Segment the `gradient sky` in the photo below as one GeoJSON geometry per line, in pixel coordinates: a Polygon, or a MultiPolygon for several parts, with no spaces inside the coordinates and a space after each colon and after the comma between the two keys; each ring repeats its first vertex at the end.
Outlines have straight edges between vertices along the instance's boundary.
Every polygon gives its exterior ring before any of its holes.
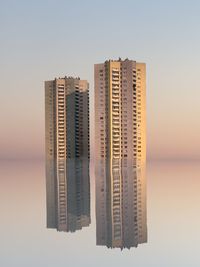
{"type": "MultiPolygon", "coordinates": [[[[93,63],[101,63],[110,58],[115,59],[119,57],[133,59],[147,64],[147,94],[148,158],[153,159],[165,158],[170,159],[200,159],[200,124],[199,120],[200,108],[200,86],[199,82],[200,66],[200,34],[199,30],[200,22],[200,1],[173,0],[163,1],[136,1],[132,0],[116,1],[75,0],[71,1],[63,0],[48,1],[0,0],[0,71],[1,75],[0,84],[0,158],[44,158],[44,90],[43,81],[66,75],[79,76],[83,79],[87,79],[90,83],[91,96],[93,96],[93,63]]],[[[90,126],[93,130],[93,122],[90,126]]]]}

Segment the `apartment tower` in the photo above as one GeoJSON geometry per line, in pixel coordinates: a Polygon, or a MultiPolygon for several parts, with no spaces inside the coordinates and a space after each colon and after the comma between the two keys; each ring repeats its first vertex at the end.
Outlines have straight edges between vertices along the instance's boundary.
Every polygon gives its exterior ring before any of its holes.
{"type": "Polygon", "coordinates": [[[127,248],[136,247],[140,244],[147,242],[146,192],[146,184],[145,167],[139,168],[133,168],[132,162],[125,159],[120,160],[116,159],[109,159],[107,160],[100,160],[96,168],[96,236],[96,244],[110,248],[127,248]]]}
{"type": "Polygon", "coordinates": [[[45,124],[46,156],[47,160],[51,159],[59,161],[68,158],[78,158],[83,157],[88,158],[89,156],[89,85],[86,80],[80,80],[80,78],[64,77],[45,82],[45,124]]]}
{"type": "MultiPolygon", "coordinates": [[[[87,194],[89,194],[89,186],[85,177],[88,177],[89,173],[89,106],[89,83],[85,80],[80,80],[80,78],[64,77],[45,82],[45,115],[46,169],[47,225],[48,228],[56,228],[60,231],[72,231],[90,223],[87,221],[89,209],[85,212],[85,206],[89,206],[88,204],[80,205],[78,199],[73,208],[71,205],[71,199],[81,196],[80,190],[83,191],[85,183],[87,194]],[[77,164],[78,159],[86,164],[77,164]],[[85,217],[87,222],[83,222],[85,217]],[[80,226],[77,225],[79,221],[80,226]]],[[[88,202],[86,197],[86,202],[88,202]]]]}
{"type": "Polygon", "coordinates": [[[95,154],[97,159],[108,158],[117,159],[121,159],[125,158],[134,160],[136,166],[145,163],[146,157],[146,64],[127,59],[123,60],[119,59],[120,60],[108,60],[101,64],[95,64],[95,145],[96,143],[95,154]]]}

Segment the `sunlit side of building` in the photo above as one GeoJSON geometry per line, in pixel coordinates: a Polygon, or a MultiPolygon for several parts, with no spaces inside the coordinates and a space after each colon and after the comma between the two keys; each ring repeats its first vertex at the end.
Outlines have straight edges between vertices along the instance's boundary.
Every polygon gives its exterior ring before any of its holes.
{"type": "Polygon", "coordinates": [[[123,60],[119,59],[120,60],[108,60],[101,64],[95,64],[94,70],[95,88],[95,151],[96,159],[107,158],[119,159],[122,158],[129,158],[135,160],[135,165],[139,165],[145,163],[146,157],[146,64],[127,59],[123,60]]]}

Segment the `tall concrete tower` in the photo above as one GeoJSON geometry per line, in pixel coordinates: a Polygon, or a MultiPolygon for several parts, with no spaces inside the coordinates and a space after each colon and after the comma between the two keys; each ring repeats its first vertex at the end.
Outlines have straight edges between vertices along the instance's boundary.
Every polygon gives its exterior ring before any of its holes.
{"type": "Polygon", "coordinates": [[[95,86],[95,145],[96,159],[108,158],[115,159],[120,159],[127,158],[135,160],[135,166],[144,164],[146,160],[146,64],[127,59],[123,60],[119,59],[120,60],[108,60],[101,64],[95,64],[94,70],[95,86]]]}
{"type": "Polygon", "coordinates": [[[61,160],[68,158],[77,158],[82,157],[89,158],[89,87],[87,80],[80,80],[79,78],[65,77],[45,82],[45,125],[46,155],[46,159],[61,160]]]}
{"type": "Polygon", "coordinates": [[[46,166],[46,182],[47,218],[47,228],[56,228],[60,231],[74,231],[90,224],[90,210],[89,199],[90,195],[89,180],[89,158],[90,154],[89,141],[89,85],[87,81],[78,78],[64,77],[45,82],[45,132],[46,166]]]}

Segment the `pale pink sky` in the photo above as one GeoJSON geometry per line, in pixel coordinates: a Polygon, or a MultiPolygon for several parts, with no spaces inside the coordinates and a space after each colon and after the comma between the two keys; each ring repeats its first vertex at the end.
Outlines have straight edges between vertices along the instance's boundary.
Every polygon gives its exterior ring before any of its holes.
{"type": "MultiPolygon", "coordinates": [[[[36,1],[28,2],[23,0],[12,4],[11,9],[8,1],[4,1],[0,9],[1,41],[0,56],[1,60],[0,71],[1,75],[0,84],[0,159],[17,158],[44,158],[44,92],[43,81],[67,75],[78,76],[89,81],[91,93],[93,89],[93,64],[101,63],[108,59],[127,58],[147,63],[147,149],[149,158],[158,159],[193,159],[200,158],[200,124],[199,120],[200,108],[199,101],[200,97],[199,82],[200,58],[200,36],[196,29],[200,22],[200,4],[196,1],[191,5],[186,1],[181,1],[181,5],[176,1],[144,1],[127,1],[126,6],[123,2],[105,1],[96,2],[90,1],[81,2],[72,1],[68,3],[63,1],[56,20],[52,20],[60,1],[49,1],[47,6],[44,1],[36,1]],[[74,13],[78,19],[74,19],[74,13]]],[[[90,129],[94,128],[93,122],[90,129]]]]}

